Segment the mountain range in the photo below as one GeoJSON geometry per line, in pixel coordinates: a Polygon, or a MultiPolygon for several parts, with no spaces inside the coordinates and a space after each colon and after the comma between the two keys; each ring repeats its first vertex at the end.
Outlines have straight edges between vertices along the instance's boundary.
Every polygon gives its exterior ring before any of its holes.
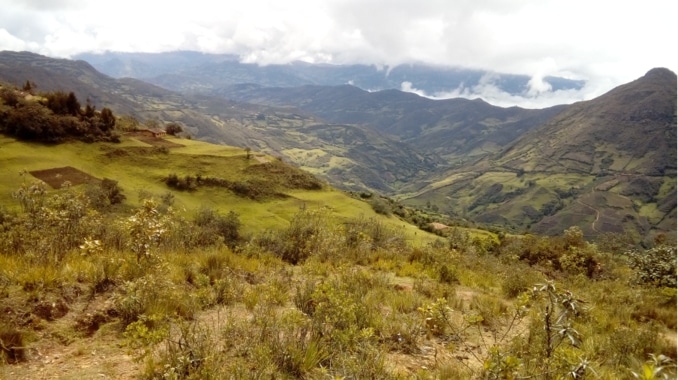
{"type": "MultiPolygon", "coordinates": [[[[592,100],[536,110],[495,107],[479,99],[434,100],[392,89],[371,92],[354,85],[359,81],[340,76],[352,72],[357,75],[377,68],[366,66],[329,67],[299,63],[264,67],[239,63],[232,58],[195,53],[89,56],[92,62],[48,58],[30,53],[0,52],[0,80],[17,85],[29,80],[44,90],[69,90],[98,106],[111,108],[117,115],[127,114],[143,120],[180,123],[193,138],[256,150],[282,157],[344,189],[381,192],[410,205],[434,208],[440,212],[508,230],[556,234],[573,225],[579,226],[589,238],[606,232],[629,233],[638,238],[676,231],[676,74],[666,69],[653,69],[640,78],[592,100]],[[97,71],[92,65],[105,68],[110,76],[97,71]],[[138,78],[113,78],[124,73],[138,78]]],[[[389,69],[388,76],[399,81],[414,72],[426,73],[434,84],[441,72],[415,66],[389,69]]],[[[553,80],[566,87],[580,84],[553,80]]]]}
{"type": "MultiPolygon", "coordinates": [[[[472,88],[483,80],[490,81],[499,89],[513,95],[525,92],[531,78],[524,75],[506,74],[477,70],[419,64],[390,66],[312,64],[299,61],[288,64],[274,64],[263,66],[253,63],[240,62],[238,56],[223,54],[209,54],[187,51],[176,51],[161,53],[131,53],[119,52],[87,53],[76,55],[75,59],[87,61],[101,72],[116,78],[133,77],[176,91],[201,93],[233,84],[252,83],[267,87],[295,87],[303,85],[315,85],[332,86],[350,84],[366,90],[374,91],[390,89],[401,89],[406,81],[413,87],[430,94],[445,93],[461,88],[472,88]]],[[[585,81],[550,76],[542,79],[554,90],[580,89],[585,81]]]]}

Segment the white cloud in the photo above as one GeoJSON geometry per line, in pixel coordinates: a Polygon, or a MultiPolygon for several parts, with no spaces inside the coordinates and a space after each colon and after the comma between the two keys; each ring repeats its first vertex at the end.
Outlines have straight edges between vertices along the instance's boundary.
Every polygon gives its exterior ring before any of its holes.
{"type": "Polygon", "coordinates": [[[24,41],[9,33],[7,30],[0,28],[0,44],[1,50],[5,50],[22,51],[28,49],[28,44],[24,42],[24,41]]]}
{"type": "Polygon", "coordinates": [[[312,62],[357,63],[391,66],[396,64],[420,62],[531,76],[529,97],[539,98],[555,94],[542,79],[547,76],[561,76],[614,86],[637,78],[653,67],[662,66],[676,71],[678,67],[678,52],[673,46],[678,1],[672,0],[647,0],[643,2],[622,2],[610,0],[478,0],[470,1],[424,0],[414,2],[410,0],[257,0],[216,2],[209,0],[182,2],[123,0],[105,3],[82,0],[0,0],[0,49],[26,49],[53,56],[66,57],[80,52],[109,50],[159,52],[179,49],[238,54],[243,60],[265,64],[304,60],[312,62]]]}
{"type": "Polygon", "coordinates": [[[451,98],[482,99],[491,104],[502,107],[518,106],[524,108],[539,109],[562,104],[569,104],[579,101],[591,99],[603,94],[611,88],[607,82],[603,84],[592,81],[588,82],[585,86],[579,89],[557,90],[552,90],[551,86],[540,77],[534,77],[529,81],[527,90],[520,94],[512,94],[501,89],[497,82],[500,77],[495,74],[490,73],[483,76],[477,84],[470,85],[462,84],[458,87],[449,91],[438,92],[431,94],[416,88],[409,82],[402,82],[401,91],[411,92],[421,96],[433,99],[447,99],[451,98]]]}
{"type": "Polygon", "coordinates": [[[406,81],[405,81],[401,83],[401,89],[399,90],[406,92],[410,92],[416,94],[420,96],[425,97],[435,98],[435,96],[430,96],[423,91],[418,89],[414,88],[412,82],[406,81]]]}

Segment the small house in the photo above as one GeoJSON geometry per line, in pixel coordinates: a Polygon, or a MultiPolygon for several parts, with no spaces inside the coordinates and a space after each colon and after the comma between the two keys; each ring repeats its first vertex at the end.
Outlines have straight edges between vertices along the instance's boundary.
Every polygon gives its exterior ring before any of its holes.
{"type": "Polygon", "coordinates": [[[141,132],[148,135],[152,137],[159,138],[166,136],[166,131],[159,128],[154,128],[150,129],[147,129],[139,131],[141,132]]]}

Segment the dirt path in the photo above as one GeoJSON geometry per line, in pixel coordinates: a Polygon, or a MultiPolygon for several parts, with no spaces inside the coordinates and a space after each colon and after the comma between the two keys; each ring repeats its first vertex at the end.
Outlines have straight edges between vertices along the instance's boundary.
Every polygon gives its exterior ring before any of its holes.
{"type": "Polygon", "coordinates": [[[595,220],[592,222],[591,227],[594,232],[601,232],[596,229],[595,225],[598,221],[600,217],[600,211],[597,209],[585,203],[578,199],[577,198],[576,202],[594,211],[596,214],[595,220]]]}
{"type": "MultiPolygon", "coordinates": [[[[22,326],[22,330],[28,332],[25,351],[25,361],[13,364],[0,365],[0,380],[35,379],[43,380],[50,379],[73,380],[98,379],[119,379],[126,380],[137,379],[140,372],[140,364],[135,362],[127,347],[122,344],[120,326],[116,323],[103,324],[90,334],[87,330],[78,328],[82,321],[90,319],[94,315],[104,315],[111,302],[110,295],[103,295],[92,300],[82,297],[70,304],[67,314],[52,320],[47,320],[34,316],[27,322],[17,320],[13,321],[22,326]]],[[[6,299],[6,310],[24,310],[20,314],[32,315],[25,312],[26,304],[20,301],[12,303],[12,299],[6,299]]]]}
{"type": "Polygon", "coordinates": [[[139,364],[134,362],[133,358],[127,354],[126,348],[120,346],[119,338],[112,336],[101,336],[94,338],[86,339],[66,344],[54,341],[54,339],[43,339],[38,343],[31,346],[27,353],[27,361],[15,364],[0,366],[0,379],[37,379],[41,380],[54,379],[70,380],[93,379],[116,379],[129,380],[138,378],[139,372],[139,364]]]}

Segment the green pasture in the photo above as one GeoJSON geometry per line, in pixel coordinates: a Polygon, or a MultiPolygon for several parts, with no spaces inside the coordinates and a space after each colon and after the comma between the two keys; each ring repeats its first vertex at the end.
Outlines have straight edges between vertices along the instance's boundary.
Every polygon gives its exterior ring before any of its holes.
{"type": "MultiPolygon", "coordinates": [[[[190,218],[199,208],[211,208],[223,213],[233,211],[239,214],[244,234],[256,234],[266,230],[284,228],[295,214],[303,207],[329,207],[338,224],[357,217],[372,218],[390,227],[400,229],[414,244],[423,244],[433,241],[436,237],[398,219],[376,214],[367,203],[354,199],[342,192],[331,188],[313,191],[297,190],[283,190],[285,197],[255,201],[240,197],[225,188],[201,187],[194,191],[176,191],[167,187],[163,180],[171,173],[180,177],[200,175],[227,179],[233,181],[246,180],[257,175],[245,171],[250,166],[264,164],[253,156],[260,156],[264,161],[276,159],[253,152],[249,160],[244,149],[185,139],[167,138],[171,141],[185,146],[163,151],[132,138],[124,137],[120,144],[70,142],[57,145],[47,145],[22,142],[6,137],[0,137],[0,205],[10,209],[19,206],[11,195],[23,182],[30,183],[37,180],[28,174],[20,175],[26,171],[42,170],[70,166],[100,179],[109,178],[117,181],[127,198],[125,203],[134,207],[139,205],[143,197],[151,196],[159,197],[170,192],[174,195],[173,209],[179,213],[190,218]]],[[[74,188],[85,188],[81,185],[74,188]]]]}

